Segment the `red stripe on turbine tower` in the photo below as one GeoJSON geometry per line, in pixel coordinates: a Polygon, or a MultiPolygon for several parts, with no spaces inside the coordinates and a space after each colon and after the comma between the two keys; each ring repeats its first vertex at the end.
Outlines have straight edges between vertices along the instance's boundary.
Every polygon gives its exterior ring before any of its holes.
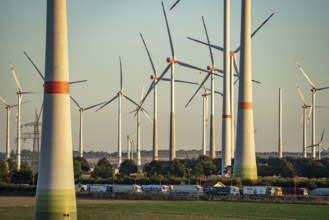
{"type": "Polygon", "coordinates": [[[253,103],[251,102],[239,102],[239,106],[238,104],[239,109],[253,109],[253,103]]]}
{"type": "Polygon", "coordinates": [[[231,118],[231,115],[223,115],[223,118],[231,118]]]}
{"type": "Polygon", "coordinates": [[[47,94],[69,94],[70,92],[69,82],[57,81],[47,81],[49,82],[45,82],[44,91],[47,94]]]}

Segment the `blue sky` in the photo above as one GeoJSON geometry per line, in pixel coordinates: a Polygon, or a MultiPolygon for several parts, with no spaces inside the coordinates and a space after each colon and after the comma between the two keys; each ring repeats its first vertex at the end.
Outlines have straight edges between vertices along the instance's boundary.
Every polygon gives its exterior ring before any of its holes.
{"type": "MultiPolygon", "coordinates": [[[[302,111],[300,100],[295,85],[297,81],[307,101],[311,102],[310,87],[297,68],[294,60],[298,59],[306,72],[317,87],[329,86],[329,24],[329,1],[325,0],[310,1],[306,0],[252,0],[252,29],[256,29],[271,13],[275,12],[274,16],[257,34],[252,41],[252,62],[253,78],[263,83],[259,85],[253,85],[254,115],[256,151],[277,151],[278,141],[278,98],[279,88],[283,88],[283,151],[302,151],[302,130],[297,129],[302,111]]],[[[143,82],[148,87],[152,70],[139,34],[143,34],[158,72],[162,71],[167,64],[166,59],[171,53],[160,1],[141,0],[137,1],[91,0],[69,0],[68,6],[69,60],[71,81],[87,79],[87,83],[71,86],[71,95],[84,107],[111,99],[119,90],[119,55],[123,63],[123,88],[126,95],[137,101],[140,99],[143,82]]],[[[45,56],[45,44],[46,0],[1,0],[0,8],[0,95],[10,103],[17,103],[16,86],[8,64],[13,63],[22,87],[24,91],[42,91],[42,80],[22,52],[26,51],[43,73],[45,56]]],[[[213,0],[198,1],[194,0],[182,0],[173,10],[167,12],[177,59],[201,67],[210,66],[210,58],[208,48],[190,41],[185,37],[192,37],[202,40],[206,40],[202,24],[201,15],[205,18],[211,42],[223,46],[223,1],[213,0]]],[[[178,149],[201,149],[202,95],[197,95],[187,109],[184,106],[195,90],[194,86],[176,84],[176,131],[178,149]]],[[[98,112],[92,110],[85,112],[84,125],[84,150],[100,150],[112,152],[117,150],[117,101],[98,112]]],[[[170,91],[169,83],[163,82],[159,84],[159,137],[160,149],[167,149],[169,140],[169,97],[170,91]]],[[[239,44],[240,37],[241,1],[231,1],[231,49],[235,49],[239,44]]],[[[24,95],[23,101],[34,101],[22,107],[22,124],[33,121],[35,109],[40,108],[42,97],[37,95],[32,96],[24,95]]],[[[320,138],[323,129],[327,130],[326,137],[329,137],[329,109],[317,109],[316,138],[320,138]]],[[[123,116],[123,150],[126,150],[126,135],[130,135],[136,141],[136,119],[131,115],[123,116]]],[[[152,124],[144,117],[142,121],[142,150],[151,150],[152,136],[152,124]]],[[[221,150],[221,129],[222,99],[218,96],[215,101],[216,107],[216,147],[221,150]]],[[[78,150],[79,111],[72,102],[71,109],[72,115],[73,149],[78,150]]],[[[176,78],[197,82],[201,81],[198,72],[176,66],[176,78]]],[[[0,151],[5,151],[5,137],[6,115],[5,106],[0,103],[0,151]]],[[[318,93],[316,100],[318,105],[329,106],[329,89],[318,93]]],[[[14,119],[17,110],[12,110],[11,127],[12,139],[17,135],[14,119]]],[[[222,68],[222,53],[214,51],[216,67],[222,68]]],[[[123,114],[133,110],[134,106],[123,100],[123,114]]],[[[216,77],[215,84],[216,89],[221,91],[223,87],[222,79],[216,77]]],[[[145,106],[152,116],[152,100],[150,96],[145,106]]],[[[164,0],[167,11],[176,0],[164,0]]],[[[31,149],[32,141],[26,141],[22,148],[31,149]]],[[[311,122],[308,127],[308,145],[311,140],[311,122]]],[[[12,140],[11,148],[17,148],[12,140]]],[[[239,93],[236,85],[235,94],[239,93]]]]}

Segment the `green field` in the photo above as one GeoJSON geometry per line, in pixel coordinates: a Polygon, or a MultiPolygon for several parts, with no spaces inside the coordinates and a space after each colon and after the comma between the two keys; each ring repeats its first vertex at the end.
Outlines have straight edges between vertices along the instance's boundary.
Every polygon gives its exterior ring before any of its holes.
{"type": "MultiPolygon", "coordinates": [[[[198,220],[209,219],[310,219],[325,220],[329,219],[328,205],[307,205],[291,204],[269,203],[232,202],[214,201],[130,201],[110,202],[106,204],[78,204],[78,214],[79,220],[108,220],[117,219],[126,220],[130,219],[153,220],[157,219],[161,220],[184,219],[198,220]]],[[[15,207],[0,207],[0,220],[16,220],[33,219],[33,206],[17,206],[15,207]]]]}

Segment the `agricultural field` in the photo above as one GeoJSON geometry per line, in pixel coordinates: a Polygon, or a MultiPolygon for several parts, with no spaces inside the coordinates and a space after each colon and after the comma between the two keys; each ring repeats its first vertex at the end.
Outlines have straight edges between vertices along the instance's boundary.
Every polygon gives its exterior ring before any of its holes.
{"type": "MultiPolygon", "coordinates": [[[[322,220],[329,219],[328,205],[304,204],[259,203],[253,202],[239,202],[217,201],[154,201],[120,200],[88,199],[78,199],[78,216],[79,220],[94,220],[123,219],[127,220],[131,219],[153,219],[165,220],[182,219],[198,220],[209,219],[227,219],[231,220],[236,219],[298,219],[302,220],[313,219],[322,220]]],[[[34,197],[0,197],[0,219],[9,220],[22,220],[33,219],[34,201],[34,197]]]]}

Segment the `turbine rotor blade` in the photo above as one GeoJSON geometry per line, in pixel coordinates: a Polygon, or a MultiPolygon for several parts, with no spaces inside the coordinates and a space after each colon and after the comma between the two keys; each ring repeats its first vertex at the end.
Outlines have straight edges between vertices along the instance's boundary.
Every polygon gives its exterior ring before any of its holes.
{"type": "Polygon", "coordinates": [[[106,102],[101,102],[103,103],[99,103],[88,107],[84,108],[85,111],[91,109],[100,105],[104,104],[106,102]]]}
{"type": "Polygon", "coordinates": [[[9,105],[0,95],[0,100],[6,105],[8,106],[9,105]]]}
{"type": "Polygon", "coordinates": [[[147,112],[145,109],[140,106],[142,105],[140,105],[127,96],[123,94],[123,98],[124,97],[128,100],[139,108],[141,108],[143,110],[147,112]]]}
{"type": "Polygon", "coordinates": [[[322,143],[324,137],[325,129],[324,129],[320,140],[319,143],[319,144],[322,143]]]}
{"type": "Polygon", "coordinates": [[[196,91],[190,99],[185,106],[186,108],[189,104],[193,99],[200,89],[211,75],[212,74],[208,74],[200,85],[196,91]]]}
{"type": "Polygon", "coordinates": [[[79,109],[83,109],[82,108],[75,99],[71,96],[70,95],[71,100],[77,105],[79,109]]]}
{"type": "Polygon", "coordinates": [[[208,34],[206,26],[203,15],[202,18],[203,24],[207,39],[209,50],[211,58],[213,68],[215,65],[213,55],[211,48],[209,45],[210,45],[209,35],[208,34]]]}
{"type": "Polygon", "coordinates": [[[317,88],[317,90],[322,90],[329,89],[329,87],[325,87],[321,88],[317,88]]]}
{"type": "Polygon", "coordinates": [[[170,10],[172,10],[180,1],[181,0],[177,0],[171,7],[170,10]]]}
{"type": "Polygon", "coordinates": [[[156,70],[150,54],[144,39],[141,33],[140,34],[140,35],[142,39],[143,43],[149,58],[153,71],[153,72],[156,76],[156,70]]]}
{"type": "Polygon", "coordinates": [[[44,102],[42,102],[42,103],[38,117],[37,122],[41,121],[40,120],[41,114],[43,110],[44,106],[44,102]]]}
{"type": "Polygon", "coordinates": [[[12,72],[17,86],[20,92],[22,92],[22,89],[20,84],[17,78],[14,68],[12,64],[10,64],[10,67],[12,72]]]}
{"type": "Polygon", "coordinates": [[[152,82],[149,87],[149,89],[148,89],[146,94],[142,100],[141,101],[142,105],[148,95],[153,89],[154,87],[155,81],[152,81],[152,82]]]}
{"type": "Polygon", "coordinates": [[[191,40],[207,46],[209,46],[220,51],[224,52],[224,49],[222,47],[211,44],[209,44],[205,42],[198,40],[190,37],[186,37],[191,40]]]}
{"type": "Polygon", "coordinates": [[[171,50],[172,56],[173,59],[174,57],[174,49],[171,35],[169,26],[165,10],[164,6],[163,1],[161,1],[164,15],[167,28],[167,30],[169,38],[171,50]]]}
{"type": "Polygon", "coordinates": [[[308,105],[307,104],[303,95],[302,94],[298,84],[296,82],[296,86],[300,97],[304,105],[308,105]]]}
{"type": "Polygon", "coordinates": [[[206,70],[199,67],[194,66],[180,61],[176,61],[176,63],[182,66],[193,69],[201,71],[208,73],[209,71],[206,70]]]}
{"type": "Polygon", "coordinates": [[[107,102],[104,103],[106,104],[103,104],[100,108],[96,110],[96,112],[100,110],[105,107],[105,106],[109,104],[117,98],[118,98],[118,95],[115,95],[114,97],[107,102]]]}
{"type": "Polygon", "coordinates": [[[74,81],[68,83],[70,84],[74,84],[83,82],[87,82],[87,80],[80,80],[78,81],[74,81]]]}
{"type": "Polygon", "coordinates": [[[298,67],[305,77],[306,79],[312,87],[312,88],[316,88],[312,82],[302,68],[298,61],[296,60],[297,67],[298,67]]]}
{"type": "Polygon", "coordinates": [[[123,82],[122,69],[122,65],[121,58],[119,55],[120,67],[120,91],[122,91],[123,87],[123,82]]]}
{"type": "Polygon", "coordinates": [[[198,83],[192,82],[181,80],[175,80],[175,82],[188,84],[197,85],[198,85],[198,83]]]}
{"type": "Polygon", "coordinates": [[[149,120],[151,123],[152,125],[153,123],[153,121],[152,120],[147,113],[143,110],[141,110],[144,114],[149,120]]]}
{"type": "Polygon", "coordinates": [[[26,56],[30,61],[39,74],[40,76],[43,80],[44,82],[45,80],[45,79],[43,75],[36,65],[34,63],[30,57],[29,57],[25,51],[24,52],[24,53],[26,56]]]}
{"type": "MultiPolygon", "coordinates": [[[[274,14],[273,12],[258,28],[251,34],[251,38],[264,26],[267,22],[274,14]]],[[[235,53],[239,52],[241,48],[240,46],[233,52],[235,53]]]]}

